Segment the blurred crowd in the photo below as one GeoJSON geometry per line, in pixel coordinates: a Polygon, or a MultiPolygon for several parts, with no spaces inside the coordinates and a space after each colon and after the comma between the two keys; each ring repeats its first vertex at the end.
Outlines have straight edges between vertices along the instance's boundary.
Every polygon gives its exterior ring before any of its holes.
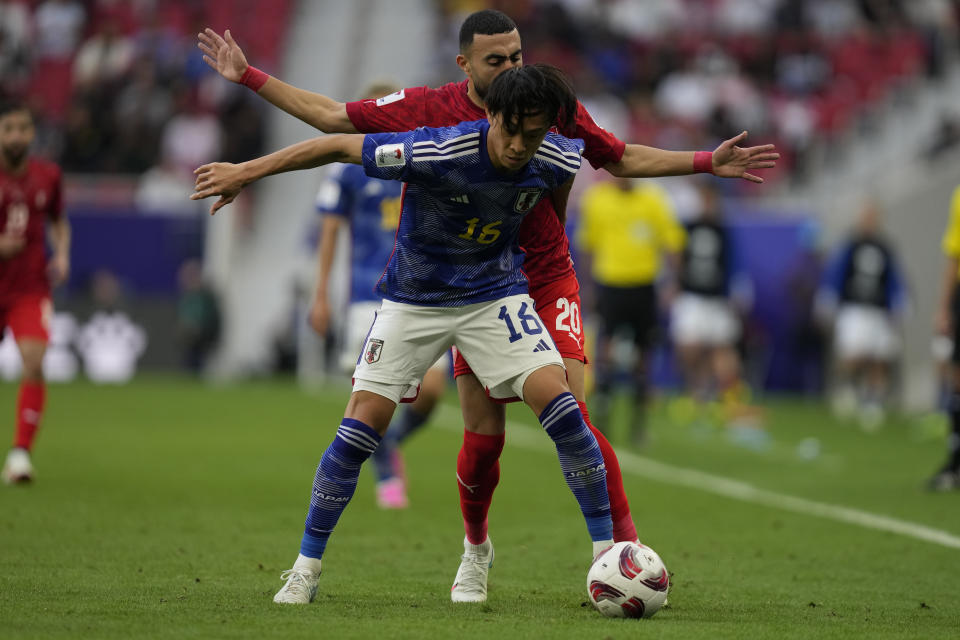
{"type": "Polygon", "coordinates": [[[195,43],[196,32],[219,18],[227,18],[236,32],[257,19],[260,38],[249,37],[248,50],[266,67],[279,55],[276,34],[285,28],[289,2],[272,3],[271,12],[253,2],[162,0],[0,0],[0,93],[28,100],[38,120],[37,151],[59,163],[67,172],[129,174],[141,175],[136,204],[145,209],[196,208],[183,199],[184,188],[194,167],[213,157],[235,161],[257,155],[263,143],[262,114],[256,100],[241,88],[219,81],[203,61],[195,43]]]}
{"type": "Polygon", "coordinates": [[[868,127],[872,113],[911,88],[913,82],[940,78],[947,59],[956,53],[960,3],[956,0],[517,0],[505,1],[439,0],[448,47],[456,45],[456,29],[466,13],[491,5],[506,12],[519,24],[526,62],[552,62],[573,76],[579,94],[606,128],[626,139],[664,148],[706,148],[747,128],[753,139],[776,143],[782,157],[776,173],[804,180],[814,145],[830,144],[857,127],[868,127]]]}

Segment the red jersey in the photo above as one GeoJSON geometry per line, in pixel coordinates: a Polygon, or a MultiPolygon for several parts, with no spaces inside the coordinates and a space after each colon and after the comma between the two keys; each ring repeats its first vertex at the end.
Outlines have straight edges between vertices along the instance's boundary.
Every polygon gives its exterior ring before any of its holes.
{"type": "Polygon", "coordinates": [[[50,287],[47,276],[46,239],[46,221],[59,219],[62,214],[62,176],[60,168],[51,162],[35,158],[28,158],[26,170],[22,174],[15,175],[0,169],[0,232],[25,235],[25,245],[19,253],[8,259],[0,259],[0,306],[6,306],[19,297],[32,294],[49,295],[50,287]]]}
{"type": "MultiPolygon", "coordinates": [[[[346,103],[347,114],[355,128],[362,133],[405,131],[422,126],[435,127],[451,126],[461,122],[485,119],[485,111],[471,101],[467,94],[468,80],[433,89],[425,87],[408,88],[380,99],[346,103]]],[[[565,230],[558,218],[551,198],[544,198],[528,213],[520,228],[519,243],[525,254],[523,269],[528,278],[531,291],[564,278],[575,277],[565,230]]],[[[569,138],[581,138],[585,143],[584,155],[595,169],[620,160],[626,144],[598,126],[583,106],[579,103],[573,129],[558,132],[569,138]]]]}

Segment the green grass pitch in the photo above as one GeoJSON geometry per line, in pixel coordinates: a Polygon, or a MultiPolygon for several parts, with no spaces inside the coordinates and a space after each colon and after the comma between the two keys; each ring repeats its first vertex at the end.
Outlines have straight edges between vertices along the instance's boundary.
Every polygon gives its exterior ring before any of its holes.
{"type": "MultiPolygon", "coordinates": [[[[768,442],[738,442],[735,432],[670,423],[662,403],[654,413],[648,448],[624,457],[626,485],[642,540],[660,552],[672,574],[670,606],[648,620],[606,620],[586,606],[585,578],[591,546],[576,504],[563,482],[551,445],[526,407],[511,407],[501,481],[491,512],[491,532],[497,555],[486,605],[452,605],[447,594],[459,561],[463,535],[454,476],[461,426],[453,396],[430,428],[415,436],[406,449],[412,507],[404,512],[384,512],[374,506],[371,474],[366,472],[329,545],[317,600],[308,607],[279,607],[270,600],[296,555],[315,466],[338,424],[347,395],[342,389],[307,395],[288,382],[263,382],[213,388],[177,378],[147,377],[125,387],[50,386],[46,418],[33,458],[39,475],[32,487],[0,487],[0,638],[539,638],[960,638],[960,549],[917,538],[923,526],[960,537],[960,493],[929,495],[921,486],[943,454],[942,425],[896,419],[872,436],[835,422],[821,406],[782,399],[768,402],[768,442]],[[810,505],[841,506],[907,523],[905,534],[843,521],[810,505]],[[762,492],[727,496],[729,480],[737,481],[762,492]]],[[[0,391],[9,436],[17,385],[5,384],[0,391]]]]}

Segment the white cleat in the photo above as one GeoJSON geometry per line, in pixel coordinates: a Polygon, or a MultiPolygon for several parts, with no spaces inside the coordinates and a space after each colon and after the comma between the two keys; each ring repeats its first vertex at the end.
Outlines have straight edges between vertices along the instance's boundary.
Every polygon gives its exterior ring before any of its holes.
{"type": "Polygon", "coordinates": [[[480,545],[472,545],[465,537],[464,542],[464,553],[451,590],[451,601],[456,602],[485,602],[487,598],[487,583],[489,568],[493,565],[494,553],[492,542],[488,536],[486,541],[480,545]]]}
{"type": "Polygon", "coordinates": [[[34,471],[29,454],[25,449],[19,448],[14,448],[9,451],[1,473],[0,474],[4,483],[9,485],[29,482],[33,480],[34,471]]]}
{"type": "Polygon", "coordinates": [[[274,595],[273,602],[280,604],[309,604],[315,597],[318,587],[319,574],[303,568],[295,568],[282,572],[280,580],[286,580],[285,585],[274,595]]]}

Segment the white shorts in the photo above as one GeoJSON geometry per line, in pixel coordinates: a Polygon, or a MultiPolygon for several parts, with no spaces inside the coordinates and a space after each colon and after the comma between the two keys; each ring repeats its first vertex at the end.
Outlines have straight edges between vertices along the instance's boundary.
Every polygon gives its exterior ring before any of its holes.
{"type": "Polygon", "coordinates": [[[834,333],[834,345],[838,359],[853,359],[866,358],[878,360],[892,360],[899,354],[900,341],[889,314],[884,310],[873,306],[856,304],[843,304],[837,311],[834,333]]]}
{"type": "Polygon", "coordinates": [[[740,338],[740,323],[728,300],[718,297],[711,297],[688,293],[683,293],[678,296],[674,302],[671,313],[671,337],[675,343],[682,346],[693,345],[703,345],[713,347],[731,345],[740,338]]]}
{"type": "MultiPolygon", "coordinates": [[[[365,301],[351,304],[347,310],[346,319],[345,337],[340,354],[339,363],[340,369],[345,373],[354,371],[357,365],[368,334],[381,305],[381,301],[365,301]]],[[[430,368],[435,368],[446,373],[450,373],[450,359],[443,353],[430,368]]]]}
{"type": "Polygon", "coordinates": [[[534,310],[533,300],[525,293],[487,302],[457,307],[429,307],[384,301],[371,328],[353,375],[355,391],[364,390],[373,392],[397,402],[414,392],[427,369],[454,344],[470,364],[476,376],[494,398],[522,397],[522,385],[531,372],[548,365],[563,366],[563,361],[549,333],[534,310]]]}

